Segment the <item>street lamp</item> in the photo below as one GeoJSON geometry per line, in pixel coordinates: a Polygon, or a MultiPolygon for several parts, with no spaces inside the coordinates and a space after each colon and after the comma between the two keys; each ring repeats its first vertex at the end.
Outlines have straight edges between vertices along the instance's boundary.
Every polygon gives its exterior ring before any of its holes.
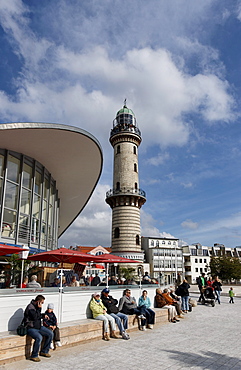
{"type": "Polygon", "coordinates": [[[23,279],[24,262],[28,257],[29,251],[29,247],[24,245],[22,245],[22,247],[27,250],[19,252],[19,258],[22,259],[21,274],[20,288],[22,287],[23,279]]]}

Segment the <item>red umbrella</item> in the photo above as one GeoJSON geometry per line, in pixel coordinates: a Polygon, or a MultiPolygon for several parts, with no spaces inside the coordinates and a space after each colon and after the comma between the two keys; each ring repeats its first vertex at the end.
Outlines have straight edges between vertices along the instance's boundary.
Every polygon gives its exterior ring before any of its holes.
{"type": "Polygon", "coordinates": [[[140,263],[140,261],[130,259],[114,255],[109,253],[110,254],[104,254],[97,256],[100,257],[102,260],[102,262],[111,263],[140,263]]]}
{"type": "Polygon", "coordinates": [[[97,256],[80,252],[78,251],[73,250],[64,248],[59,248],[61,249],[56,249],[49,251],[36,254],[28,257],[29,260],[39,261],[52,262],[67,263],[88,262],[92,261],[95,262],[101,262],[101,256],[97,256]]]}
{"type": "Polygon", "coordinates": [[[24,251],[28,250],[20,247],[3,244],[0,244],[0,256],[11,254],[18,253],[24,251]]]}

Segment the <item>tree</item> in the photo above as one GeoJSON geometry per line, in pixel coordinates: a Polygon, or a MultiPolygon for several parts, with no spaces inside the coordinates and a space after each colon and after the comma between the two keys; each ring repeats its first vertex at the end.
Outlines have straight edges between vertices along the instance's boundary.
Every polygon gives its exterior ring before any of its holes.
{"type": "MultiPolygon", "coordinates": [[[[6,281],[6,286],[10,286],[11,284],[15,285],[19,285],[20,284],[20,280],[22,265],[22,260],[19,259],[19,255],[17,254],[13,254],[9,257],[5,257],[5,260],[9,263],[5,268],[4,273],[6,281]]],[[[24,260],[24,272],[25,276],[29,276],[33,274],[37,274],[40,270],[38,266],[35,266],[32,261],[28,260],[24,260]]]]}
{"type": "Polygon", "coordinates": [[[125,267],[127,268],[121,267],[123,268],[119,268],[119,273],[127,280],[133,280],[134,278],[135,272],[135,268],[129,267],[125,267]]]}
{"type": "Polygon", "coordinates": [[[229,280],[233,279],[237,280],[241,279],[241,263],[239,259],[239,258],[232,257],[226,256],[223,256],[219,257],[211,257],[210,264],[209,266],[211,271],[211,275],[214,276],[218,276],[222,280],[229,280]]]}

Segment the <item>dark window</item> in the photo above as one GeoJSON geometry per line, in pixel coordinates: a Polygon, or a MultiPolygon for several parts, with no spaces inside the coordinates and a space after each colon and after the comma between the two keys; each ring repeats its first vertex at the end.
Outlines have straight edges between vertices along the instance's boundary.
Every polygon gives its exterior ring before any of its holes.
{"type": "Polygon", "coordinates": [[[133,153],[136,154],[136,146],[133,146],[133,153]]]}
{"type": "Polygon", "coordinates": [[[137,185],[138,185],[135,181],[135,189],[139,188],[138,187],[137,185]]]}
{"type": "Polygon", "coordinates": [[[116,227],[114,231],[114,238],[119,238],[120,234],[120,232],[119,227],[116,227]]]}
{"type": "Polygon", "coordinates": [[[135,162],[134,167],[134,171],[137,172],[137,164],[135,162]]]}
{"type": "Polygon", "coordinates": [[[117,148],[117,154],[121,153],[120,152],[120,145],[118,145],[117,148]]]}
{"type": "Polygon", "coordinates": [[[136,245],[139,245],[140,244],[140,240],[139,235],[136,235],[136,245]]]}
{"type": "Polygon", "coordinates": [[[117,182],[116,185],[116,190],[120,190],[120,182],[117,182]]]}

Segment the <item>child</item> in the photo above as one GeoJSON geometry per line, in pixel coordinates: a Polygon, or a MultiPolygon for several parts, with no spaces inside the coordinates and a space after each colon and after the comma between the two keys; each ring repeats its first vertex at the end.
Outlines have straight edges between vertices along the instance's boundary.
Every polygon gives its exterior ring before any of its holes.
{"type": "Polygon", "coordinates": [[[234,303],[233,296],[234,298],[234,292],[232,287],[231,286],[229,292],[229,296],[230,298],[229,303],[234,303]]]}
{"type": "MultiPolygon", "coordinates": [[[[53,311],[54,307],[55,306],[51,303],[49,303],[47,307],[47,309],[45,313],[48,317],[48,319],[44,318],[43,323],[44,326],[52,330],[54,335],[53,340],[58,347],[62,346],[61,342],[60,341],[60,334],[59,329],[57,326],[57,319],[53,311]]],[[[49,348],[54,349],[54,345],[52,342],[49,348]]]]}

